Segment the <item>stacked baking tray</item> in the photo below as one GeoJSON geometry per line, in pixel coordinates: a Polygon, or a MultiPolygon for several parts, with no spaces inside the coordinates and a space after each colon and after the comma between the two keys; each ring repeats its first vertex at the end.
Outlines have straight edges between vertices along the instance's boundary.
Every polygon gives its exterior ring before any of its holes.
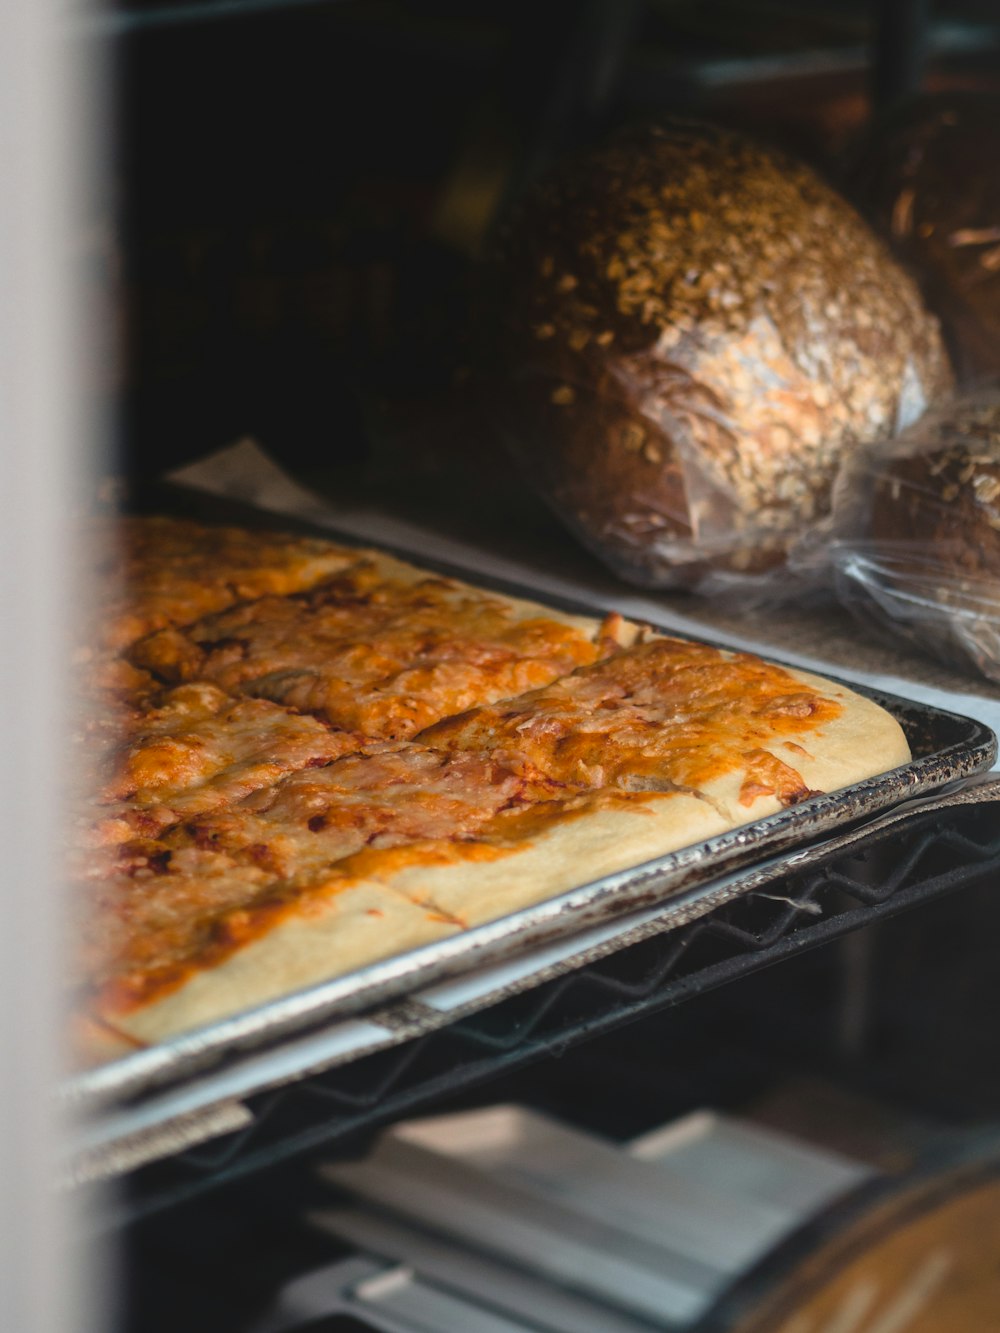
{"type": "Polygon", "coordinates": [[[706,1112],[694,1113],[621,1147],[518,1107],[500,1106],[400,1126],[384,1136],[365,1162],[322,1166],[332,1201],[312,1215],[312,1225],[359,1250],[357,1256],[300,1276],[287,1286],[252,1333],[349,1328],[333,1317],[359,1319],[355,1328],[407,1333],[460,1329],[467,1333],[636,1333],[652,1329],[689,1329],[737,1279],[817,1211],[854,1190],[873,1174],[862,1164],[741,1121],[706,1112]]]}

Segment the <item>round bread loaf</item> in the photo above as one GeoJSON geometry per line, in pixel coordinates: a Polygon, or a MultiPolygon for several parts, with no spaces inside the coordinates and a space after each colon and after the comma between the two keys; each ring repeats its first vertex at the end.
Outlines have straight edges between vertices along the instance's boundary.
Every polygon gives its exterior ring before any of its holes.
{"type": "Polygon", "coordinates": [[[955,595],[968,590],[969,581],[993,581],[997,611],[1000,615],[1000,391],[990,391],[960,399],[929,414],[917,427],[872,460],[872,473],[861,483],[871,494],[870,540],[889,550],[900,543],[919,554],[922,567],[933,566],[943,588],[955,595]]]}
{"type": "Polygon", "coordinates": [[[940,316],[958,373],[965,381],[1000,372],[1000,95],[949,93],[923,99],[878,131],[856,171],[850,189],[862,210],[918,276],[930,306],[940,316]]]}
{"type": "Polygon", "coordinates": [[[846,450],[905,426],[952,378],[936,322],[925,311],[918,291],[851,207],[807,169],[732,132],[686,121],[621,133],[564,170],[532,194],[509,227],[497,273],[502,279],[504,398],[499,409],[509,438],[541,492],[579,535],[623,575],[646,585],[713,588],[782,563],[789,545],[829,510],[831,479],[846,450]]]}

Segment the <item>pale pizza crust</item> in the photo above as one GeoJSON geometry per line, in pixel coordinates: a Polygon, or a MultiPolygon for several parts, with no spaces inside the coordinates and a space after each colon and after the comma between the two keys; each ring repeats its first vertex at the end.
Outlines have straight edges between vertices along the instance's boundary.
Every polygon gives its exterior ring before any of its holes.
{"type": "Polygon", "coordinates": [[[614,873],[634,867],[727,830],[731,826],[711,803],[685,793],[670,793],[637,800],[627,808],[599,809],[555,824],[507,857],[474,865],[458,863],[442,867],[409,867],[386,881],[387,885],[430,902],[468,927],[483,924],[614,873]]]}
{"type": "Polygon", "coordinates": [[[116,1028],[141,1042],[154,1043],[357,969],[361,965],[406,952],[460,931],[460,923],[444,919],[432,908],[380,884],[361,882],[333,894],[324,903],[314,903],[310,913],[288,919],[260,938],[244,946],[218,966],[196,973],[184,986],[163,999],[115,1019],[116,1028]]]}

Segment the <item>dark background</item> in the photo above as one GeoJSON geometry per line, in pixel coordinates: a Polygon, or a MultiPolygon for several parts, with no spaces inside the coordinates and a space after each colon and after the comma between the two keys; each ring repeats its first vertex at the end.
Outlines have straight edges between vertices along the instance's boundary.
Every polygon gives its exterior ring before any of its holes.
{"type": "Polygon", "coordinates": [[[680,110],[729,121],[778,142],[837,178],[862,141],[874,112],[899,102],[925,52],[924,88],[992,86],[1000,21],[989,3],[748,3],[743,0],[394,0],[303,3],[207,0],[200,4],[138,4],[107,12],[85,39],[106,43],[114,73],[114,198],[97,201],[85,235],[95,278],[94,337],[107,356],[95,359],[93,391],[115,422],[121,470],[145,477],[250,433],[294,469],[354,468],[363,478],[442,470],[494,447],[474,395],[492,314],[478,292],[478,271],[506,207],[556,159],[621,121],[680,110]],[[930,7],[922,44],[910,41],[907,19],[930,7]],[[883,58],[872,57],[880,22],[895,35],[883,58]]]}

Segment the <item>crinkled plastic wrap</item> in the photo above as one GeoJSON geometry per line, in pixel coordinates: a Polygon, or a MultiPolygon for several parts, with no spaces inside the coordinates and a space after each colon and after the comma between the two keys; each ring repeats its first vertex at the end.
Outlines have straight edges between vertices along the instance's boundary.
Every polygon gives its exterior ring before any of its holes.
{"type": "Polygon", "coordinates": [[[973,669],[1000,683],[1000,387],[995,384],[935,408],[897,439],[855,456],[838,479],[835,490],[831,562],[837,595],[859,619],[898,642],[901,637],[953,665],[973,669]]]}
{"type": "Polygon", "coordinates": [[[505,374],[498,418],[525,474],[569,526],[621,576],[646,587],[782,595],[789,587],[788,550],[829,513],[831,486],[838,464],[856,445],[901,429],[950,386],[951,376],[936,322],[925,311],[916,289],[853,210],[810,171],[735,134],[684,121],[620,134],[552,180],[528,201],[509,231],[498,299],[506,317],[499,360],[505,374]]]}

